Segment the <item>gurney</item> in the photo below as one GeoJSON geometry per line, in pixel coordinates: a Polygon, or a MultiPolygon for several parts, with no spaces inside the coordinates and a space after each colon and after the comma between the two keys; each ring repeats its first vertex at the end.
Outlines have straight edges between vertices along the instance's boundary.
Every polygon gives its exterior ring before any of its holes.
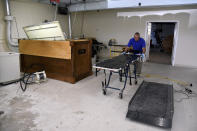
{"type": "Polygon", "coordinates": [[[96,68],[96,76],[98,71],[99,70],[103,70],[105,75],[105,78],[103,82],[102,80],[102,91],[105,96],[108,88],[111,89],[118,90],[120,91],[119,96],[122,100],[123,96],[123,94],[125,87],[126,89],[127,80],[129,77],[130,83],[128,84],[132,85],[132,83],[131,79],[134,78],[135,80],[135,84],[137,84],[136,67],[136,61],[139,61],[141,59],[141,55],[139,54],[136,55],[132,54],[121,54],[121,55],[111,58],[113,59],[108,59],[98,63],[93,66],[93,68],[96,68]],[[113,73],[118,73],[119,75],[119,79],[121,83],[122,81],[122,77],[124,77],[125,78],[123,88],[121,88],[111,87],[110,84],[111,77],[113,73]],[[131,73],[130,66],[131,63],[132,65],[133,63],[134,67],[133,73],[131,73]],[[106,71],[109,71],[109,76],[107,81],[107,75],[106,71]],[[134,76],[131,75],[134,74],[134,76]]]}

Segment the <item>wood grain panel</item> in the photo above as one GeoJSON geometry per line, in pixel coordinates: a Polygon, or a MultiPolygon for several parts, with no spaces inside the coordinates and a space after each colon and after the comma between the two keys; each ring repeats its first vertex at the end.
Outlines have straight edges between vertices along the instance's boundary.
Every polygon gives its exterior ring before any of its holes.
{"type": "MultiPolygon", "coordinates": [[[[41,42],[38,42],[39,44],[37,44],[37,41],[39,40],[32,40],[35,42],[24,43],[27,41],[24,41],[20,42],[20,45],[23,50],[21,51],[19,52],[25,52],[21,54],[21,71],[26,72],[34,72],[39,71],[43,68],[46,72],[47,77],[59,80],[66,81],[71,83],[75,83],[75,82],[84,78],[90,75],[92,75],[91,57],[92,41],[86,40],[80,40],[70,41],[67,45],[69,44],[71,49],[70,50],[70,58],[72,59],[58,58],[54,58],[57,57],[57,54],[53,54],[51,53],[56,53],[52,51],[44,57],[42,51],[39,55],[35,54],[30,54],[31,52],[35,53],[35,51],[30,52],[34,47],[38,51],[36,52],[41,51],[37,49],[40,46],[41,42]],[[26,50],[24,50],[25,49],[30,50],[25,55],[26,50]],[[30,47],[24,47],[28,45],[28,43],[30,47]],[[37,66],[33,66],[33,67],[30,65],[39,65],[37,66]],[[33,44],[34,43],[38,45],[34,46],[33,44]],[[41,55],[43,56],[38,56],[41,55]]],[[[50,47],[50,49],[51,50],[56,50],[57,46],[54,46],[54,48],[50,47]]],[[[44,50],[45,49],[43,45],[41,45],[42,50],[44,50]]],[[[49,41],[45,46],[48,46],[49,41]]],[[[60,47],[57,49],[61,51],[60,47]]],[[[56,42],[55,40],[55,44],[58,45],[56,42]]],[[[65,41],[62,43],[65,44],[65,41]]],[[[49,47],[45,47],[48,49],[49,47]]]]}
{"type": "Polygon", "coordinates": [[[19,52],[22,54],[38,56],[50,57],[54,58],[67,59],[71,59],[71,50],[70,41],[55,41],[37,40],[20,40],[19,43],[19,52]]]}
{"type": "Polygon", "coordinates": [[[36,56],[26,55],[22,54],[24,55],[21,55],[21,71],[24,72],[32,73],[35,72],[40,71],[44,69],[46,73],[47,77],[56,79],[64,81],[67,81],[71,83],[75,83],[75,81],[76,81],[73,73],[73,69],[71,63],[71,61],[69,60],[55,58],[45,57],[36,56]],[[33,63],[36,66],[32,66],[33,63]]]}
{"type": "Polygon", "coordinates": [[[80,77],[82,74],[82,76],[91,70],[92,65],[91,64],[91,49],[92,45],[91,41],[82,41],[78,42],[78,41],[76,42],[75,40],[74,45],[74,55],[73,53],[75,60],[75,71],[77,75],[77,77],[80,77]],[[80,53],[80,50],[85,50],[85,52],[84,53],[80,53]]]}

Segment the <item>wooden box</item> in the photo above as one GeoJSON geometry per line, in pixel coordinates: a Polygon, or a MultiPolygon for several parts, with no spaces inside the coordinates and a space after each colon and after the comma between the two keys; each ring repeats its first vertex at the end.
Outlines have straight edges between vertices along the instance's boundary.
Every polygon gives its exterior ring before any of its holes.
{"type": "Polygon", "coordinates": [[[21,54],[21,71],[24,72],[35,72],[44,69],[46,72],[47,77],[72,83],[76,83],[75,82],[84,78],[92,74],[91,52],[92,46],[92,41],[84,39],[82,40],[77,40],[61,41],[57,41],[35,40],[19,40],[19,51],[21,54]]]}

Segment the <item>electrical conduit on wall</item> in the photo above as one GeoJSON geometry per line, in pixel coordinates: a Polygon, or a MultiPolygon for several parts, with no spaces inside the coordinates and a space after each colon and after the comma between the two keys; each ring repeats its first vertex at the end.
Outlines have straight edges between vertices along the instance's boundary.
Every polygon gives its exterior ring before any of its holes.
{"type": "Polygon", "coordinates": [[[9,0],[4,0],[3,3],[4,1],[5,14],[6,28],[6,35],[7,41],[9,48],[13,51],[18,51],[18,43],[13,41],[11,36],[11,32],[12,22],[14,18],[15,17],[11,16],[10,5],[9,0]]]}

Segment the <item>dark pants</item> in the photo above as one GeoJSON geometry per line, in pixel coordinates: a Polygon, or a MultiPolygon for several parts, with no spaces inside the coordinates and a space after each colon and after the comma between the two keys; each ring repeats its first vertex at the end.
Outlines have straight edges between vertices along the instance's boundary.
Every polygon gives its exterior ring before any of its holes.
{"type": "Polygon", "coordinates": [[[140,61],[136,61],[136,74],[139,74],[137,75],[141,74],[142,66],[142,62],[140,61]]]}
{"type": "MultiPolygon", "coordinates": [[[[137,61],[135,62],[136,66],[136,74],[139,75],[141,74],[142,64],[142,62],[141,61],[137,61]]],[[[133,67],[131,67],[132,66],[134,65],[132,64],[130,64],[130,65],[130,69],[133,69],[133,67]]],[[[131,72],[130,71],[130,73],[131,73],[131,72]]]]}

